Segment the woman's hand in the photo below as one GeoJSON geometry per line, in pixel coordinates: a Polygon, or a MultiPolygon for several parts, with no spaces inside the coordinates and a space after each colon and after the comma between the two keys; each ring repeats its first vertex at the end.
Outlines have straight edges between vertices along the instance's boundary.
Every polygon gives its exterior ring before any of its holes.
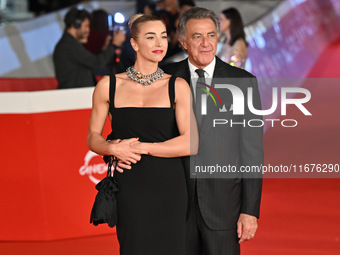
{"type": "MultiPolygon", "coordinates": [[[[126,169],[130,170],[131,168],[131,163],[125,163],[123,162],[124,161],[118,160],[115,171],[116,170],[122,173],[126,169]]],[[[145,152],[146,152],[145,143],[140,142],[137,140],[130,142],[130,146],[135,149],[138,150],[145,152]]],[[[149,152],[147,153],[142,153],[145,154],[150,154],[149,152]]]]}
{"type": "Polygon", "coordinates": [[[130,138],[132,139],[127,139],[118,141],[113,143],[114,148],[113,151],[114,151],[113,155],[120,161],[125,164],[131,165],[129,164],[133,163],[134,164],[141,160],[140,159],[142,154],[146,154],[148,153],[146,150],[136,146],[136,142],[141,143],[137,141],[140,138],[130,138]]]}
{"type": "MultiPolygon", "coordinates": [[[[137,140],[138,141],[135,141],[131,142],[130,146],[136,149],[137,149],[141,150],[146,151],[146,149],[144,145],[146,144],[144,143],[143,143],[137,140]]],[[[149,152],[145,153],[145,154],[149,154],[147,153],[149,152]]]]}
{"type": "Polygon", "coordinates": [[[144,154],[148,154],[148,152],[141,146],[139,145],[143,143],[141,143],[137,140],[140,138],[133,138],[129,139],[122,140],[118,139],[109,142],[112,144],[115,146],[114,151],[115,151],[114,155],[118,160],[115,170],[122,173],[125,169],[131,169],[131,163],[135,164],[139,161],[141,160],[141,155],[144,154]]]}

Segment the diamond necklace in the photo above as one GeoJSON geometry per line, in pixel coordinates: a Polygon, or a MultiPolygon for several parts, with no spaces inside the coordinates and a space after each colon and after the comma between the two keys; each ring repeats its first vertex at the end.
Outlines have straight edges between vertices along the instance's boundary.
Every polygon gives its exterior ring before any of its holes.
{"type": "Polygon", "coordinates": [[[142,73],[137,71],[133,66],[129,66],[126,71],[128,76],[131,80],[135,81],[141,84],[145,87],[151,84],[164,76],[164,71],[158,67],[157,71],[154,73],[147,75],[142,74],[142,73]],[[147,80],[142,80],[144,79],[149,79],[147,80]]]}

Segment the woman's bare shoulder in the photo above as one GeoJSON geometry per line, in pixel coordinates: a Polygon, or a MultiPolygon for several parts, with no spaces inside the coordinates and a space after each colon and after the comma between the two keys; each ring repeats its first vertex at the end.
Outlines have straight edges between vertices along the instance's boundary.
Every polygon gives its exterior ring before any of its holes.
{"type": "Polygon", "coordinates": [[[186,80],[180,77],[176,77],[175,84],[176,88],[179,87],[177,88],[185,89],[185,90],[189,89],[189,85],[186,80]]]}
{"type": "Polygon", "coordinates": [[[176,77],[175,84],[175,91],[176,99],[180,97],[189,98],[191,96],[191,92],[189,84],[187,83],[185,79],[178,77],[176,77]]]}
{"type": "Polygon", "coordinates": [[[98,82],[96,86],[96,90],[99,90],[104,89],[109,87],[110,81],[110,76],[106,75],[102,77],[98,82]]]}
{"type": "Polygon", "coordinates": [[[105,100],[103,101],[108,101],[109,95],[110,77],[111,76],[103,76],[98,82],[95,88],[93,93],[93,97],[99,99],[100,101],[105,100]]]}

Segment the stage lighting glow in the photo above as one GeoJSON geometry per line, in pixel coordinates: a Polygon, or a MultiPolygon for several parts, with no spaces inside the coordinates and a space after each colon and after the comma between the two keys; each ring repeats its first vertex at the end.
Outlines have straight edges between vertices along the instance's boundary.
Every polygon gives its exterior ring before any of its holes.
{"type": "Polygon", "coordinates": [[[125,22],[125,18],[123,14],[119,12],[117,12],[116,14],[115,12],[114,19],[115,23],[121,24],[125,22]]]}

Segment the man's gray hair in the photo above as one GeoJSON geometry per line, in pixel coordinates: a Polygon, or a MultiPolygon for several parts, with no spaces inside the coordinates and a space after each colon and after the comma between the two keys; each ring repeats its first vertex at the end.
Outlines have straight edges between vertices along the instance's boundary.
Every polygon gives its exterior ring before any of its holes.
{"type": "Polygon", "coordinates": [[[191,19],[207,19],[209,18],[215,23],[216,27],[218,33],[219,31],[220,26],[219,22],[219,19],[216,14],[212,11],[204,8],[198,7],[194,7],[182,13],[180,17],[178,26],[177,31],[177,37],[181,39],[185,39],[186,30],[186,26],[187,22],[191,19]]]}

